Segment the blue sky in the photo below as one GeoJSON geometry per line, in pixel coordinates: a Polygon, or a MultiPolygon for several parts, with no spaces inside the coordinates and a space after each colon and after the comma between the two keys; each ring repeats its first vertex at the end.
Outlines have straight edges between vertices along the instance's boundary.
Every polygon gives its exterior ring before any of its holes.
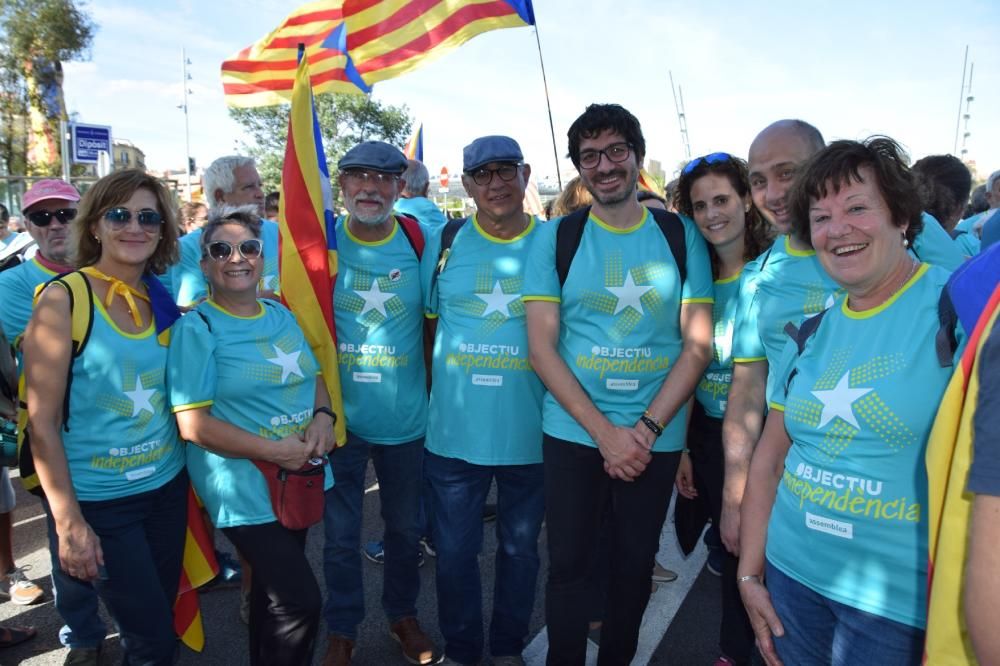
{"type": "MultiPolygon", "coordinates": [[[[828,140],[886,133],[907,146],[913,158],[953,150],[965,44],[974,63],[972,119],[967,147],[983,178],[1000,165],[1000,3],[990,0],[883,2],[849,0],[797,2],[713,3],[646,0],[534,0],[552,102],[557,145],[565,174],[566,129],[590,101],[617,102],[629,108],[643,123],[648,155],[673,170],[684,158],[667,71],[682,88],[693,156],[721,150],[744,156],[754,135],[771,121],[797,116],[818,126],[828,140]]],[[[115,137],[129,139],[145,151],[150,168],[184,167],[184,120],[181,111],[181,47],[192,61],[190,89],[191,152],[201,166],[234,150],[243,136],[226,114],[219,73],[221,61],[263,36],[300,3],[293,0],[131,0],[99,0],[85,5],[99,26],[89,61],[64,65],[67,109],[78,112],[80,121],[112,126],[115,137]]],[[[432,172],[461,169],[461,148],[476,136],[498,133],[516,137],[537,175],[555,174],[554,161],[533,29],[525,28],[484,33],[418,71],[375,85],[375,99],[406,106],[425,129],[425,160],[432,172]]]]}

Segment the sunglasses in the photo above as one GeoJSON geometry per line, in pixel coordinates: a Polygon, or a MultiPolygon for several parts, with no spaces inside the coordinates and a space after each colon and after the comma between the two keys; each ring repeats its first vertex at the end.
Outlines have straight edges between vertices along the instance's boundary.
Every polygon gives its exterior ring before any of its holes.
{"type": "Polygon", "coordinates": [[[207,256],[216,261],[225,261],[229,260],[233,253],[234,249],[237,249],[240,255],[246,260],[258,258],[262,255],[262,241],[259,239],[249,239],[243,241],[236,245],[223,241],[212,241],[206,247],[203,256],[207,256]]]}
{"type": "Polygon", "coordinates": [[[690,173],[702,163],[713,164],[729,161],[732,157],[728,153],[720,152],[716,152],[705,156],[696,158],[688,163],[683,169],[682,172],[685,176],[690,173]]]}
{"type": "Polygon", "coordinates": [[[27,218],[35,225],[39,227],[47,227],[51,222],[53,217],[59,220],[63,225],[67,224],[76,217],[77,209],[65,208],[54,211],[36,211],[27,214],[27,218]]]}
{"type": "MultiPolygon", "coordinates": [[[[133,212],[127,208],[123,207],[116,207],[110,209],[104,214],[104,218],[112,230],[117,231],[123,230],[130,222],[133,216],[133,212]]],[[[162,215],[158,212],[152,209],[143,209],[138,211],[134,214],[140,226],[144,231],[149,232],[157,231],[162,223],[163,219],[162,215]]]]}

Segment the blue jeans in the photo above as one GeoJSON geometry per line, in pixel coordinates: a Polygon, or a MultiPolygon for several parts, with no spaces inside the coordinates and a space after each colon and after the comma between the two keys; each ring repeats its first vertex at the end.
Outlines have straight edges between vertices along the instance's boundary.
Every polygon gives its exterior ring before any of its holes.
{"type": "Polygon", "coordinates": [[[481,466],[427,452],[425,462],[425,473],[431,485],[432,535],[437,553],[437,592],[440,630],[446,641],[445,652],[449,658],[462,663],[475,663],[480,660],[484,645],[481,580],[478,559],[483,540],[483,510],[491,483],[495,479],[498,487],[497,524],[498,546],[495,565],[494,604],[490,628],[490,652],[494,657],[520,655],[524,647],[535,599],[535,589],[540,563],[537,543],[544,515],[544,478],[541,464],[499,466],[481,466]]]}
{"type": "Polygon", "coordinates": [[[421,532],[418,520],[424,451],[423,438],[408,443],[391,445],[373,445],[348,431],[348,443],[329,455],[336,484],[326,494],[324,518],[325,537],[324,554],[324,571],[327,593],[323,612],[330,633],[354,640],[365,613],[360,544],[365,475],[370,456],[378,478],[382,517],[385,524],[384,549],[385,553],[382,604],[390,623],[416,615],[416,600],[419,593],[418,551],[421,532]]]}
{"type": "Polygon", "coordinates": [[[101,645],[106,636],[106,627],[99,614],[99,597],[92,584],[68,575],[61,568],[59,560],[58,545],[54,522],[48,502],[43,495],[42,502],[45,514],[50,550],[54,599],[55,608],[65,624],[59,631],[59,639],[62,645],[72,648],[95,648],[101,645]]]}
{"type": "Polygon", "coordinates": [[[790,577],[768,562],[766,568],[766,582],[775,610],[785,629],[784,637],[774,639],[776,651],[784,663],[806,666],[819,665],[878,664],[882,666],[918,666],[922,660],[925,630],[869,613],[826,598],[790,577]]]}
{"type": "Polygon", "coordinates": [[[104,501],[79,502],[84,518],[100,539],[107,576],[94,581],[94,585],[119,628],[125,664],[170,665],[174,662],[177,640],[173,625],[173,606],[179,584],[187,520],[188,475],[183,469],[174,479],[157,489],[135,495],[104,501]]]}

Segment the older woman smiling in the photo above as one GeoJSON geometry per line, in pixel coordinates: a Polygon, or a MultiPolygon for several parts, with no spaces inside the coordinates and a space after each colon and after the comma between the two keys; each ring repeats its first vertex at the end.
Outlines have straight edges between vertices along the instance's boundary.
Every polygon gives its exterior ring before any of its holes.
{"type": "Polygon", "coordinates": [[[924,506],[927,495],[924,451],[938,403],[950,375],[936,354],[937,302],[949,273],[914,260],[906,249],[921,227],[921,204],[900,148],[890,139],[876,137],[865,142],[837,141],[816,155],[801,172],[791,198],[796,233],[811,242],[824,269],[846,292],[819,320],[807,322],[785,350],[764,431],[754,455],[742,511],[739,587],[767,664],[845,663],[920,664],[924,632],[927,538],[924,506]]]}

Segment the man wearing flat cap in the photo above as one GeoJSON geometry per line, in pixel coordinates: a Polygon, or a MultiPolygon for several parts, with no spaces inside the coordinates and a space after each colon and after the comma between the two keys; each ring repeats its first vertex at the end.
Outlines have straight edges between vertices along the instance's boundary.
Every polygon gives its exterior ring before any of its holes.
{"type": "Polygon", "coordinates": [[[324,615],[330,632],[324,665],[349,664],[365,610],[360,550],[361,516],[367,464],[371,458],[378,478],[382,516],[385,522],[382,606],[390,624],[390,634],[400,645],[405,659],[414,664],[436,663],[441,657],[416,620],[416,602],[419,591],[418,558],[420,530],[418,521],[427,412],[426,376],[423,353],[423,323],[419,263],[424,242],[417,221],[393,215],[393,206],[400,191],[400,175],[408,164],[401,150],[381,141],[366,141],[350,149],[338,162],[338,180],[347,214],[337,221],[335,231],[339,265],[334,298],[340,375],[348,435],[347,444],[330,456],[336,486],[326,493],[324,566],[327,591],[324,615]]]}
{"type": "Polygon", "coordinates": [[[485,647],[478,557],[482,544],[482,514],[492,481],[497,485],[497,547],[495,592],[488,647],[494,665],[523,664],[521,657],[534,604],[539,561],[537,543],[544,512],[542,456],[541,406],[544,390],[529,361],[524,307],[521,298],[526,260],[540,222],[523,212],[523,201],[530,170],[516,141],[504,136],[479,137],[464,149],[462,182],[478,209],[468,220],[455,220],[433,230],[421,266],[427,316],[436,322],[424,473],[429,483],[432,534],[437,552],[437,594],[440,628],[446,642],[445,653],[450,663],[479,664],[485,647]]]}

